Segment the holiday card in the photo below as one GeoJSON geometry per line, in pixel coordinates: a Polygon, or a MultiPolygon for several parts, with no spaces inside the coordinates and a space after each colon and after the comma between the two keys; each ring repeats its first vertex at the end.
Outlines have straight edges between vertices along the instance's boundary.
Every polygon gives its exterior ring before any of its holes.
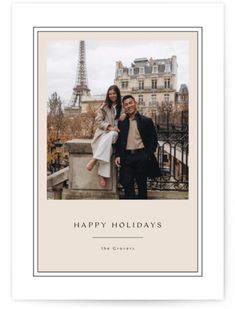
{"type": "Polygon", "coordinates": [[[97,3],[92,6],[99,8],[100,16],[87,20],[91,4],[17,4],[13,6],[13,89],[13,192],[13,295],[18,299],[217,299],[223,296],[223,126],[217,124],[223,122],[223,7],[219,5],[184,5],[184,11],[181,4],[137,4],[134,11],[144,18],[138,21],[129,12],[131,4],[106,4],[102,11],[103,4],[97,3]],[[108,16],[103,23],[105,14],[114,11],[123,18],[115,22],[108,16]],[[23,23],[19,21],[27,8],[30,15],[23,23]],[[218,140],[221,145],[214,154],[213,147],[218,140]],[[24,140],[24,152],[18,147],[20,141],[24,140]],[[208,21],[208,11],[213,10],[208,21]],[[166,13],[155,15],[159,10],[166,13]],[[76,18],[78,11],[83,13],[76,18]]]}

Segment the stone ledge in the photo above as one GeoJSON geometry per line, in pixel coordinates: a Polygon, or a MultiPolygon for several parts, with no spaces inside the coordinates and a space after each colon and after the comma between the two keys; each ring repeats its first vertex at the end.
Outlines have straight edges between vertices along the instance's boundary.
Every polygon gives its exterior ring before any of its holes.
{"type": "Polygon", "coordinates": [[[112,155],[111,162],[111,177],[106,180],[106,187],[104,188],[100,187],[98,180],[98,162],[91,172],[87,170],[86,166],[92,157],[91,139],[73,139],[65,143],[65,148],[69,153],[69,188],[68,192],[65,196],[65,199],[119,199],[117,188],[117,173],[116,168],[114,162],[114,158],[112,155]]]}
{"type": "Polygon", "coordinates": [[[66,195],[65,193],[64,198],[67,199],[72,199],[76,200],[79,199],[90,200],[94,200],[103,199],[101,200],[108,199],[119,199],[118,193],[117,192],[109,191],[97,191],[89,190],[91,191],[85,190],[70,190],[66,195]]]}
{"type": "Polygon", "coordinates": [[[174,200],[174,199],[181,200],[188,199],[188,192],[180,191],[148,191],[148,199],[154,199],[171,200],[171,199],[174,200]]]}
{"type": "Polygon", "coordinates": [[[69,152],[71,155],[71,153],[82,154],[92,154],[91,141],[93,140],[89,139],[74,139],[69,141],[67,141],[64,145],[65,147],[65,151],[69,152]]]}

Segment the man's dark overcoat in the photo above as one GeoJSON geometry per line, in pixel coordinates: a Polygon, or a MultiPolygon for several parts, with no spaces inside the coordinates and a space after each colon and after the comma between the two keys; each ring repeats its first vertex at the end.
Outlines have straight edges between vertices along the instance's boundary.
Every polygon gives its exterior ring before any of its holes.
{"type": "MultiPolygon", "coordinates": [[[[137,126],[145,148],[149,158],[148,166],[146,172],[148,177],[157,177],[161,176],[161,173],[158,162],[154,154],[156,150],[158,143],[156,130],[153,123],[152,119],[148,117],[144,116],[137,112],[136,115],[137,126]]],[[[129,127],[129,117],[128,114],[123,121],[119,121],[118,126],[120,131],[116,146],[116,157],[120,157],[121,161],[121,167],[124,163],[125,165],[126,149],[127,142],[129,127]]],[[[120,177],[121,177],[120,181],[122,184],[122,177],[126,176],[122,174],[122,168],[120,172],[120,177]]]]}

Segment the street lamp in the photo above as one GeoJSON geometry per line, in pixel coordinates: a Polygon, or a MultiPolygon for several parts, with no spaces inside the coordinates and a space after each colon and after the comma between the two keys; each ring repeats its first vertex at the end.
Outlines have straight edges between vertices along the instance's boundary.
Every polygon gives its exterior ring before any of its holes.
{"type": "Polygon", "coordinates": [[[59,137],[54,143],[56,149],[57,159],[55,161],[55,171],[59,171],[61,166],[60,157],[61,148],[63,144],[60,140],[59,137]]]}

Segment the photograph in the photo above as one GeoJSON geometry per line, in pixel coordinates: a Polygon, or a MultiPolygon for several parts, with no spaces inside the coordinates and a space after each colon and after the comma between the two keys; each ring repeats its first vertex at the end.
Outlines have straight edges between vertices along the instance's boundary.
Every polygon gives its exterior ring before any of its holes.
{"type": "MultiPolygon", "coordinates": [[[[189,189],[189,112],[191,104],[189,90],[189,40],[148,38],[142,34],[138,36],[135,31],[128,40],[117,32],[113,32],[109,41],[96,33],[93,41],[90,36],[83,40],[59,40],[54,38],[48,41],[47,50],[47,101],[43,107],[47,109],[47,199],[183,199],[188,199],[189,189]]],[[[157,34],[164,36],[164,31],[157,34]]],[[[197,131],[197,126],[190,129],[197,131]]],[[[81,35],[86,38],[86,34],[81,35]]]]}

